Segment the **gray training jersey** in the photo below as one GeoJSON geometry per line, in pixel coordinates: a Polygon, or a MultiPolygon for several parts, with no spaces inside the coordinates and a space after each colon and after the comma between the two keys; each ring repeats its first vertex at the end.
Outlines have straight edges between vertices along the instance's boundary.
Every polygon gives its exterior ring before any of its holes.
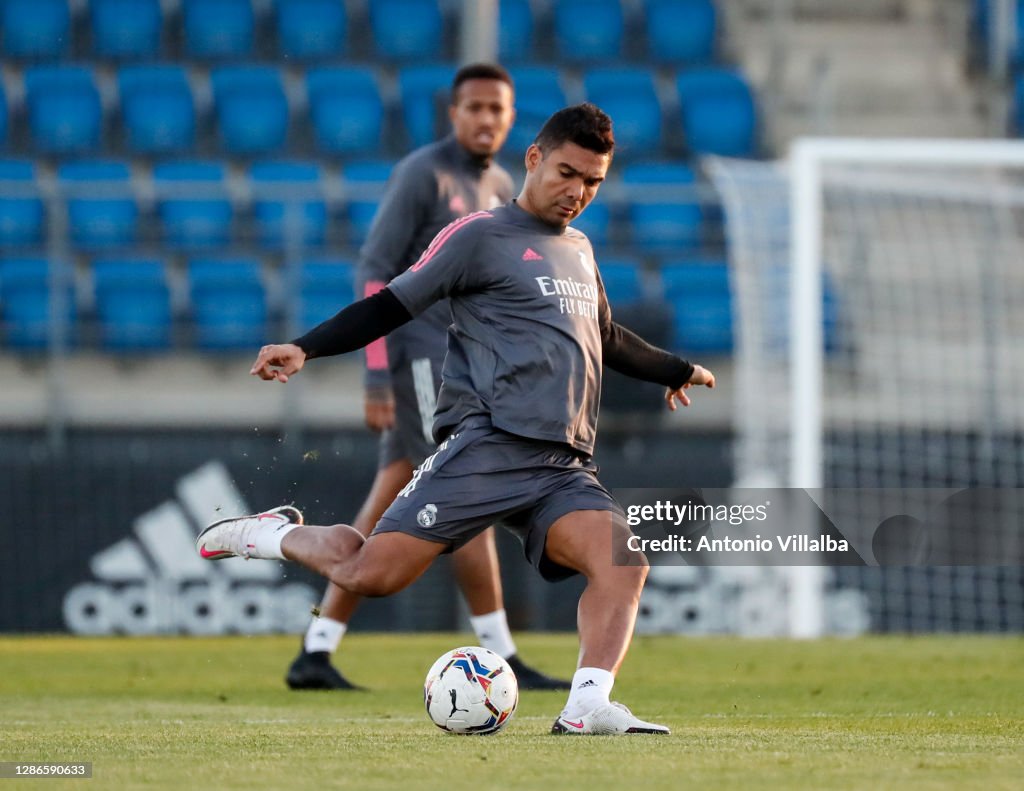
{"type": "Polygon", "coordinates": [[[434,439],[439,442],[467,417],[486,414],[494,427],[523,437],[565,443],[588,455],[593,453],[602,374],[602,329],[611,323],[611,314],[589,240],[580,231],[551,227],[512,203],[498,209],[469,215],[444,228],[414,265],[388,286],[412,316],[418,315],[442,298],[449,297],[453,322],[448,332],[448,346],[434,424],[434,439]]]}
{"type": "MultiPolygon", "coordinates": [[[[439,231],[457,218],[478,210],[494,208],[508,202],[513,194],[513,183],[509,174],[497,164],[484,162],[468,153],[452,135],[442,140],[420,148],[401,160],[395,167],[359,258],[358,271],[359,292],[363,297],[374,293],[414,263],[439,231]]],[[[445,332],[452,319],[447,304],[442,303],[425,312],[414,321],[395,330],[386,339],[387,358],[370,348],[367,354],[367,384],[382,385],[388,382],[388,368],[394,369],[415,359],[429,358],[441,363],[446,349],[445,332]]]]}

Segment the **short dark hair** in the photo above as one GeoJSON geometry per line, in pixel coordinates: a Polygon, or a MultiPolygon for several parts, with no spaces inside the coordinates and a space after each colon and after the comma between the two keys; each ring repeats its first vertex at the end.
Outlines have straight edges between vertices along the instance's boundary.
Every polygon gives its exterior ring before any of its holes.
{"type": "Polygon", "coordinates": [[[565,108],[554,113],[546,122],[533,142],[545,153],[569,142],[591,151],[601,154],[611,154],[615,144],[611,118],[593,103],[584,103],[565,108]]]}
{"type": "Polygon", "coordinates": [[[479,62],[465,65],[456,72],[451,85],[450,101],[452,105],[457,104],[459,89],[464,82],[475,79],[494,80],[506,83],[514,91],[514,83],[506,69],[496,64],[479,62]]]}

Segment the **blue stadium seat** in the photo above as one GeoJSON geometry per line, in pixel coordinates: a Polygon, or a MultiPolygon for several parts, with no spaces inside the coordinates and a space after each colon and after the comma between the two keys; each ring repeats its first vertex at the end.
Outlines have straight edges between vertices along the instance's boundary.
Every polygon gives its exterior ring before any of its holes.
{"type": "Polygon", "coordinates": [[[40,66],[27,69],[24,77],[28,118],[33,142],[37,148],[46,153],[59,154],[77,153],[94,149],[100,144],[102,129],[102,107],[91,69],[79,66],[58,67],[40,66]]]}
{"type": "Polygon", "coordinates": [[[4,57],[46,60],[59,59],[68,52],[70,43],[70,16],[68,0],[5,0],[0,6],[0,28],[2,32],[2,50],[4,57]]]}
{"type": "Polygon", "coordinates": [[[534,21],[530,0],[500,0],[499,11],[498,36],[499,60],[502,63],[524,62],[533,59],[534,21]]]}
{"type": "Polygon", "coordinates": [[[596,249],[609,244],[609,234],[611,223],[611,211],[609,205],[604,201],[592,203],[571,223],[572,227],[584,233],[596,249]]]}
{"type": "Polygon", "coordinates": [[[0,160],[0,225],[0,247],[40,244],[43,240],[45,216],[44,204],[38,193],[35,162],[19,160],[0,160]]]}
{"type": "Polygon", "coordinates": [[[104,348],[117,351],[156,350],[169,348],[171,341],[172,320],[170,291],[164,262],[155,260],[96,260],[92,266],[96,315],[98,320],[100,345],[104,348]]]}
{"type": "Polygon", "coordinates": [[[512,68],[510,72],[515,86],[516,121],[509,134],[507,147],[517,154],[524,152],[533,141],[545,121],[554,113],[568,104],[562,84],[559,69],[552,67],[525,66],[512,68]]]}
{"type": "Polygon", "coordinates": [[[92,33],[92,54],[96,56],[121,59],[144,58],[153,58],[159,55],[162,21],[160,0],[90,0],[90,10],[92,33]]]}
{"type": "Polygon", "coordinates": [[[825,271],[822,274],[822,318],[825,350],[827,354],[837,353],[842,351],[846,339],[843,337],[842,316],[843,307],[841,302],[841,298],[834,281],[829,272],[825,271]]]}
{"type": "Polygon", "coordinates": [[[266,153],[280,149],[285,143],[289,124],[288,107],[280,75],[276,68],[268,66],[225,66],[213,70],[212,75],[215,108],[223,147],[229,154],[248,155],[266,153]]]}
{"type": "Polygon", "coordinates": [[[753,97],[748,83],[738,71],[726,69],[708,68],[681,72],[676,82],[679,97],[685,141],[690,151],[696,154],[714,154],[739,157],[752,156],[756,149],[756,115],[753,97]]]}
{"type": "MultiPolygon", "coordinates": [[[[843,315],[843,304],[834,279],[828,271],[824,270],[821,274],[820,283],[822,294],[822,326],[826,353],[830,354],[850,351],[847,340],[844,336],[843,315]]],[[[771,300],[776,310],[788,308],[788,299],[792,274],[789,260],[783,259],[763,269],[759,276],[763,298],[771,300]]],[[[765,324],[759,331],[765,335],[764,344],[776,355],[784,355],[789,347],[789,327],[787,323],[772,322],[765,324]]]]}
{"type": "Polygon", "coordinates": [[[346,48],[347,17],[343,0],[276,0],[276,27],[280,52],[284,57],[307,60],[344,57],[346,48]]]}
{"type": "Polygon", "coordinates": [[[1016,7],[1014,15],[1015,23],[1014,39],[1015,45],[1014,49],[1010,54],[1012,65],[1015,69],[1019,70],[1024,63],[1024,0],[1016,0],[1016,7]]]}
{"type": "Polygon", "coordinates": [[[190,149],[194,146],[196,135],[196,117],[192,94],[184,68],[174,65],[127,67],[121,69],[118,76],[122,122],[128,147],[135,152],[146,154],[162,154],[190,149]]]}
{"type": "Polygon", "coordinates": [[[359,245],[365,240],[371,226],[388,179],[394,166],[394,162],[376,161],[349,162],[343,169],[343,178],[345,183],[346,203],[345,212],[349,227],[349,239],[355,245],[359,245]]]}
{"type": "Polygon", "coordinates": [[[558,59],[571,63],[607,61],[621,58],[624,36],[624,25],[623,12],[620,0],[560,0],[554,6],[554,31],[558,59]]]}
{"type": "Polygon", "coordinates": [[[61,164],[57,172],[62,191],[67,197],[68,227],[71,240],[77,246],[88,248],[123,245],[135,242],[138,229],[138,208],[131,191],[131,175],[128,165],[122,162],[100,161],[61,164]]]}
{"type": "Polygon", "coordinates": [[[718,21],[716,8],[713,0],[646,0],[645,17],[648,44],[647,53],[652,60],[663,63],[708,63],[714,61],[718,21]]]}
{"type": "Polygon", "coordinates": [[[0,83],[0,148],[6,144],[6,140],[8,127],[9,113],[6,92],[1,81],[0,83]]]}
{"type": "Polygon", "coordinates": [[[616,155],[656,155],[661,146],[662,136],[662,112],[651,71],[643,68],[598,68],[587,72],[584,76],[584,86],[587,100],[599,106],[613,118],[616,143],[616,155]]]}
{"type": "Polygon", "coordinates": [[[8,347],[22,349],[39,349],[49,346],[54,327],[53,317],[60,316],[65,324],[64,343],[69,344],[74,336],[73,330],[77,313],[72,272],[68,263],[53,266],[45,259],[18,259],[0,260],[0,324],[3,328],[2,336],[8,347]],[[56,293],[61,304],[57,306],[51,298],[51,286],[56,286],[58,282],[63,285],[56,293]]]}
{"type": "Polygon", "coordinates": [[[375,0],[369,5],[369,17],[377,55],[383,59],[393,61],[433,61],[438,59],[443,51],[443,20],[438,0],[375,0]]]}
{"type": "Polygon", "coordinates": [[[251,55],[255,37],[255,18],[250,0],[182,0],[182,8],[185,50],[187,56],[198,58],[243,58],[251,55]]]}
{"type": "Polygon", "coordinates": [[[665,298],[674,309],[672,348],[688,353],[728,354],[733,349],[732,305],[727,264],[720,261],[689,261],[683,262],[667,263],[660,269],[665,298]]]}
{"type": "Polygon", "coordinates": [[[324,152],[345,155],[372,153],[379,150],[382,137],[383,105],[374,70],[362,67],[326,67],[309,71],[307,75],[307,89],[310,115],[318,147],[324,152]]]}
{"type": "Polygon", "coordinates": [[[601,276],[609,302],[613,308],[637,304],[645,299],[641,265],[638,261],[627,259],[612,259],[600,258],[598,262],[601,276]]]}
{"type": "MultiPolygon", "coordinates": [[[[994,15],[1002,17],[996,10],[1003,4],[997,0],[971,0],[969,12],[968,27],[969,42],[972,46],[973,51],[969,53],[983,67],[987,68],[992,54],[992,48],[1001,44],[994,39],[995,31],[993,27],[994,15]]],[[[1013,16],[1012,48],[1008,54],[1008,65],[1013,73],[1019,73],[1024,63],[1024,0],[1009,0],[1008,6],[1013,16]]]]}
{"type": "Polygon", "coordinates": [[[256,236],[262,244],[274,247],[288,246],[297,242],[304,245],[321,244],[324,240],[327,224],[327,206],[322,194],[321,173],[317,164],[301,162],[276,161],[255,163],[249,168],[253,199],[252,211],[256,226],[256,236]]]}
{"type": "Polygon", "coordinates": [[[699,247],[703,230],[704,214],[697,192],[696,178],[693,170],[681,163],[639,163],[626,166],[623,170],[623,184],[633,241],[639,248],[654,251],[684,250],[699,247]]]}
{"type": "Polygon", "coordinates": [[[403,120],[412,146],[417,147],[425,145],[437,139],[448,126],[446,110],[450,103],[450,86],[457,68],[449,63],[424,66],[407,67],[399,73],[399,87],[401,98],[403,120]]]}
{"type": "Polygon", "coordinates": [[[192,249],[227,245],[230,236],[233,214],[233,207],[227,192],[225,167],[221,162],[189,161],[162,163],[154,167],[154,180],[157,202],[157,212],[161,225],[164,240],[174,246],[192,249]]]}
{"type": "Polygon", "coordinates": [[[972,0],[969,12],[970,17],[969,21],[973,35],[987,39],[989,35],[990,15],[991,11],[990,6],[990,0],[972,0]]]}
{"type": "Polygon", "coordinates": [[[1013,99],[1011,111],[1011,122],[1013,126],[1012,133],[1021,136],[1024,132],[1024,74],[1018,74],[1013,79],[1013,99]]]}
{"type": "Polygon", "coordinates": [[[302,263],[300,278],[301,310],[299,319],[303,329],[309,329],[337,313],[340,309],[354,301],[354,285],[355,267],[351,262],[339,260],[311,260],[302,263]]]}
{"type": "Polygon", "coordinates": [[[195,346],[206,350],[251,350],[265,343],[267,335],[267,304],[259,263],[252,260],[231,259],[227,260],[193,260],[187,263],[187,270],[195,346]]]}

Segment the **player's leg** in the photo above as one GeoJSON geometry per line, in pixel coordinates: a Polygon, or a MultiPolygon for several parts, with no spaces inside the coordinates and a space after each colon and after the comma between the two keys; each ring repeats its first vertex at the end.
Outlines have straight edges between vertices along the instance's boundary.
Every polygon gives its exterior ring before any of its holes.
{"type": "MultiPolygon", "coordinates": [[[[384,512],[404,486],[408,483],[414,469],[407,459],[400,459],[383,468],[379,469],[367,497],[352,523],[352,527],[363,535],[368,537],[384,512]]],[[[347,624],[362,598],[329,582],[320,606],[321,615],[347,624]]]]}
{"type": "Polygon", "coordinates": [[[488,431],[481,425],[451,435],[419,468],[383,516],[368,539],[345,523],[327,527],[296,524],[293,508],[224,519],[210,525],[197,537],[196,548],[201,557],[212,560],[235,556],[251,558],[294,560],[352,593],[381,597],[399,591],[416,579],[444,549],[468,542],[486,527],[487,507],[466,496],[465,489],[458,489],[458,480],[465,475],[461,465],[469,458],[468,470],[474,470],[471,447],[488,431]]]}
{"type": "Polygon", "coordinates": [[[375,533],[366,539],[351,526],[341,524],[328,527],[301,526],[290,529],[279,543],[282,559],[292,560],[321,575],[348,591],[362,596],[381,597],[397,593],[417,579],[445,548],[445,544],[400,532],[375,533]]]}
{"type": "Polygon", "coordinates": [[[613,518],[612,511],[574,511],[558,519],[548,531],[545,552],[550,561],[583,574],[588,582],[578,605],[578,624],[580,644],[579,666],[600,668],[614,675],[618,670],[631,641],[641,594],[648,570],[641,555],[637,555],[634,562],[626,562],[622,552],[629,534],[626,527],[613,518]],[[613,563],[614,552],[621,553],[613,563]]]}
{"type": "MultiPolygon", "coordinates": [[[[300,690],[359,689],[344,677],[331,663],[331,656],[337,649],[347,630],[349,622],[362,597],[328,582],[316,616],[311,621],[304,636],[302,649],[291,664],[286,675],[286,683],[290,688],[300,690]]],[[[370,490],[351,527],[367,537],[386,509],[412,476],[413,468],[409,461],[403,458],[388,462],[384,451],[384,464],[378,470],[370,490]]],[[[382,447],[388,441],[382,438],[382,447]]]]}
{"type": "Polygon", "coordinates": [[[493,528],[489,528],[453,554],[453,567],[456,580],[469,608],[471,624],[481,646],[497,653],[507,660],[515,673],[521,689],[536,690],[568,690],[570,681],[549,676],[532,667],[521,659],[510,631],[504,606],[500,569],[493,528]]]}
{"type": "Polygon", "coordinates": [[[466,601],[472,618],[492,613],[503,607],[503,594],[496,545],[493,528],[489,528],[453,554],[453,572],[459,587],[466,601]]]}
{"type": "Polygon", "coordinates": [[[196,539],[196,548],[201,557],[212,561],[237,556],[252,559],[291,560],[325,577],[346,590],[365,596],[386,596],[398,592],[413,582],[447,546],[443,539],[432,540],[407,533],[372,534],[366,538],[349,525],[313,526],[295,522],[289,512],[296,510],[287,506],[288,513],[281,508],[259,514],[222,519],[208,526],[196,539]]]}
{"type": "MultiPolygon", "coordinates": [[[[459,549],[452,555],[454,576],[471,613],[470,621],[479,644],[505,658],[513,668],[522,689],[568,689],[568,681],[547,676],[526,664],[519,658],[509,627],[502,594],[500,570],[493,529],[489,529],[459,549]]],[[[424,357],[414,359],[392,371],[392,385],[396,401],[396,441],[409,458],[423,460],[435,451],[432,431],[437,393],[440,389],[442,362],[424,357]]]]}
{"type": "Polygon", "coordinates": [[[622,705],[609,701],[615,677],[631,641],[641,594],[648,570],[643,553],[629,551],[626,541],[631,533],[613,511],[582,510],[568,513],[556,520],[547,531],[544,553],[549,562],[583,574],[588,582],[578,604],[579,660],[566,707],[553,726],[553,733],[599,734],[604,733],[669,733],[666,727],[638,719],[622,705]]]}

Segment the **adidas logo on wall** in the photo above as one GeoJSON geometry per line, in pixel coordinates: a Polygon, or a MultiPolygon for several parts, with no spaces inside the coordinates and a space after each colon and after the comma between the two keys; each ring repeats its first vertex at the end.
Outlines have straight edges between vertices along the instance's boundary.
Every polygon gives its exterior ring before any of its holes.
{"type": "Polygon", "coordinates": [[[64,596],[63,613],[66,626],[72,633],[94,635],[123,634],[140,635],[299,632],[308,624],[310,606],[319,599],[318,593],[306,584],[282,581],[281,564],[263,561],[252,564],[238,557],[209,564],[195,553],[194,542],[198,532],[210,522],[225,516],[251,512],[223,464],[213,460],[181,479],[176,486],[176,497],[135,519],[132,533],[91,558],[89,567],[95,579],[74,585],[64,596]]]}

